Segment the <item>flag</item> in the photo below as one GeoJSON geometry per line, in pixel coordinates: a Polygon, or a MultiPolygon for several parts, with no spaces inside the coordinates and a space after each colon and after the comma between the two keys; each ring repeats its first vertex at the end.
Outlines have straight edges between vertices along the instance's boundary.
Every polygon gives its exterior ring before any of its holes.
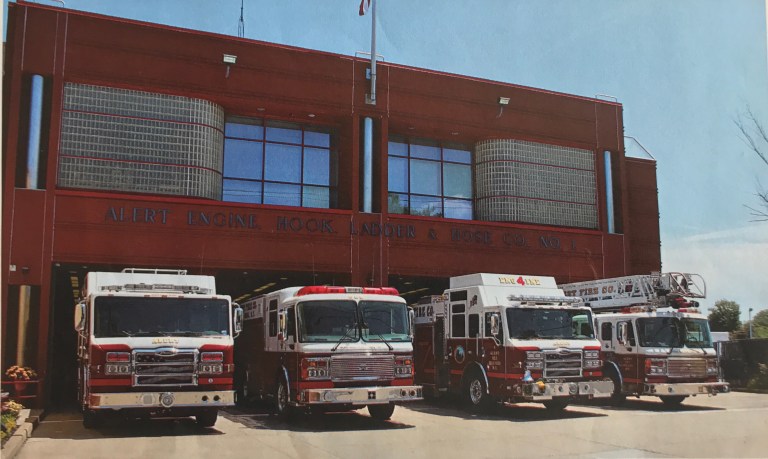
{"type": "Polygon", "coordinates": [[[359,9],[359,15],[361,16],[365,15],[371,3],[371,0],[361,0],[360,6],[359,9]]]}

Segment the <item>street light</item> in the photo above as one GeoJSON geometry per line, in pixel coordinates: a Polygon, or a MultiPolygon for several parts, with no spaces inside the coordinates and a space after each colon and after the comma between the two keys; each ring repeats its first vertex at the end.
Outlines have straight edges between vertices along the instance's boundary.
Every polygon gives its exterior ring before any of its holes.
{"type": "Polygon", "coordinates": [[[753,308],[749,308],[748,313],[749,311],[749,339],[752,339],[752,327],[751,314],[753,310],[753,308]]]}

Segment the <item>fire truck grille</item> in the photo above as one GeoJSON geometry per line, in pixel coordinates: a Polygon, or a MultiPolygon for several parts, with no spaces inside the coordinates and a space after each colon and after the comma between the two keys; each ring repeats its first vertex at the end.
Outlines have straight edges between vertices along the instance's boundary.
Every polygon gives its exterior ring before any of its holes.
{"type": "Polygon", "coordinates": [[[333,381],[356,381],[379,380],[390,380],[394,379],[394,356],[390,355],[341,355],[332,357],[330,367],[331,377],[333,381]]]}
{"type": "Polygon", "coordinates": [[[162,349],[164,350],[140,350],[134,351],[134,359],[135,365],[134,386],[164,386],[197,385],[196,369],[197,359],[197,351],[190,350],[162,349]]]}
{"type": "Polygon", "coordinates": [[[707,376],[706,370],[707,368],[707,364],[705,359],[668,359],[668,376],[671,378],[703,378],[707,376]]]}
{"type": "Polygon", "coordinates": [[[582,373],[582,355],[581,351],[549,351],[544,353],[545,360],[544,365],[544,371],[543,376],[546,378],[573,378],[580,377],[582,373]]]}

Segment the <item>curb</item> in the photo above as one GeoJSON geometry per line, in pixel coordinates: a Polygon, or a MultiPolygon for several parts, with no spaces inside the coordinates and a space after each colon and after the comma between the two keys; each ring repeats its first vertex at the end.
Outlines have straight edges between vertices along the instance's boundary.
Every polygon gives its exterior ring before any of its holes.
{"type": "Polygon", "coordinates": [[[42,410],[33,410],[27,418],[16,430],[3,446],[2,449],[2,457],[5,459],[13,459],[19,452],[28,439],[30,438],[34,429],[39,423],[42,416],[42,410]]]}

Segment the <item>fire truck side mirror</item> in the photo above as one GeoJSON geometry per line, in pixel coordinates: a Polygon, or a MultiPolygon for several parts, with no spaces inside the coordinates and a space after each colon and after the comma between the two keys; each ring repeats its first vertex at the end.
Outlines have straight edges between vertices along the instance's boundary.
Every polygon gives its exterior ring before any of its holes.
{"type": "Polygon", "coordinates": [[[414,338],[415,334],[415,313],[413,309],[409,307],[408,311],[409,315],[409,333],[411,340],[414,338]]]}
{"type": "Polygon", "coordinates": [[[490,330],[493,337],[495,337],[499,335],[500,329],[500,317],[498,314],[494,313],[490,315],[490,330]]]}
{"type": "Polygon", "coordinates": [[[628,326],[627,322],[622,322],[617,324],[617,340],[620,344],[625,345],[626,345],[627,340],[628,326]]]}
{"type": "Polygon", "coordinates": [[[283,342],[286,338],[286,330],[287,326],[286,324],[287,320],[285,311],[279,311],[278,328],[278,340],[283,342]]]}
{"type": "Polygon", "coordinates": [[[77,332],[81,332],[84,328],[85,322],[85,302],[80,302],[75,306],[74,317],[74,327],[77,332]]]}
{"type": "Polygon", "coordinates": [[[236,337],[242,332],[243,324],[244,311],[237,303],[233,303],[234,308],[234,337],[236,337]]]}

